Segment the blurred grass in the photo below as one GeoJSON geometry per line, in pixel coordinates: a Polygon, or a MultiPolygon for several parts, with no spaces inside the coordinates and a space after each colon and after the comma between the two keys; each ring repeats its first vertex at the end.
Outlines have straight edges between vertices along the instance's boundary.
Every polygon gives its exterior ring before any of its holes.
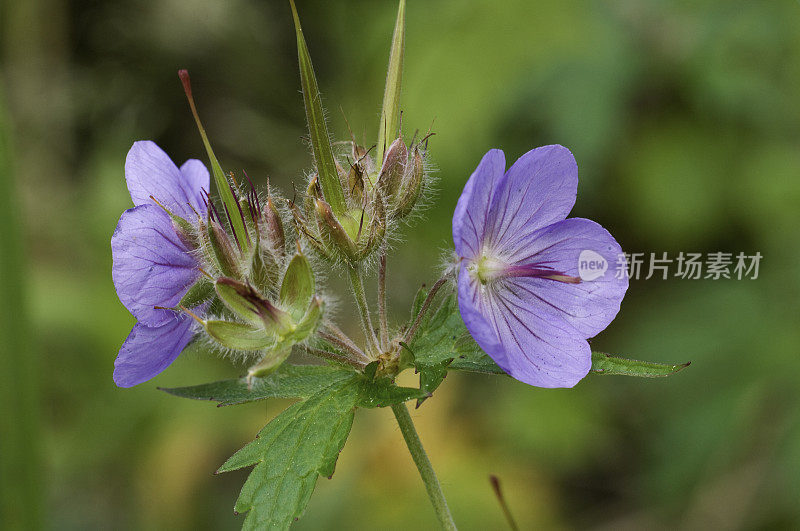
{"type": "MultiPolygon", "coordinates": [[[[435,280],[441,250],[448,248],[452,209],[464,182],[488,147],[502,147],[510,161],[537,144],[561,143],[574,151],[581,177],[575,215],[593,218],[612,231],[627,252],[761,252],[764,257],[757,281],[634,280],[617,320],[593,342],[596,348],[654,361],[694,361],[690,369],[662,382],[591,376],[574,390],[539,390],[505,379],[454,374],[414,416],[455,516],[462,529],[502,529],[503,518],[488,481],[489,473],[501,476],[510,506],[522,528],[793,528],[800,525],[800,355],[800,246],[800,6],[797,2],[471,1],[409,1],[402,119],[407,134],[434,126],[431,148],[439,182],[427,220],[406,231],[389,266],[389,288],[396,325],[405,317],[418,283],[435,280]]],[[[30,262],[25,268],[33,333],[44,368],[38,378],[48,527],[60,529],[236,529],[232,508],[244,473],[212,477],[213,470],[286,404],[281,402],[220,409],[163,395],[154,386],[186,385],[236,375],[240,367],[189,352],[153,382],[122,391],[110,381],[114,358],[133,321],[117,300],[111,283],[109,239],[120,213],[130,205],[123,179],[124,154],[135,139],[154,139],[178,162],[203,153],[176,75],[177,68],[189,68],[200,111],[223,166],[271,181],[288,195],[310,165],[289,9],[283,2],[174,0],[160,2],[31,0],[2,4],[2,78],[10,112],[19,203],[30,262]]],[[[333,481],[322,480],[298,529],[431,529],[434,515],[389,411],[360,411],[333,481]]],[[[334,134],[347,138],[339,105],[358,135],[374,143],[395,8],[393,1],[297,2],[334,134]]],[[[11,367],[22,370],[29,358],[18,358],[11,367]]],[[[341,289],[343,318],[350,309],[341,289]]]]}

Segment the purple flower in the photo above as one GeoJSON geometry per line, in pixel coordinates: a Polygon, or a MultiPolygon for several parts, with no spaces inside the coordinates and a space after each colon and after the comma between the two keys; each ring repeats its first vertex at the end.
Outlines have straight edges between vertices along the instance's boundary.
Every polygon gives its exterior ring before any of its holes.
{"type": "Polygon", "coordinates": [[[138,321],[122,346],[115,362],[114,381],[120,387],[131,387],[153,378],[174,361],[193,337],[192,320],[188,315],[165,309],[175,307],[200,275],[197,260],[178,235],[168,214],[154,202],[151,196],[174,214],[192,222],[207,211],[200,192],[209,187],[209,172],[199,160],[188,160],[179,169],[153,141],[138,141],[132,146],[126,158],[125,173],[128,188],[135,207],[123,213],[111,239],[113,261],[112,276],[119,299],[138,321]]]}
{"type": "Polygon", "coordinates": [[[617,275],[614,269],[622,252],[618,243],[602,226],[590,220],[578,218],[565,219],[576,201],[578,177],[577,165],[571,153],[563,146],[553,145],[534,149],[525,154],[506,172],[504,152],[494,149],[485,155],[465,186],[454,213],[453,234],[456,252],[460,259],[458,294],[460,313],[470,333],[484,351],[507,373],[522,382],[541,387],[572,387],[588,373],[591,365],[591,352],[587,340],[606,328],[616,315],[628,286],[627,275],[617,275]]]}

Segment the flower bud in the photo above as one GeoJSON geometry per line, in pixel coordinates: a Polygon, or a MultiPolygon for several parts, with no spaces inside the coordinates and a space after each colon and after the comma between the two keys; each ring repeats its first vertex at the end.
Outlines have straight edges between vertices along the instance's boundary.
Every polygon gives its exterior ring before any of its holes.
{"type": "Polygon", "coordinates": [[[233,245],[228,235],[220,224],[209,216],[207,223],[207,231],[209,242],[218,266],[221,272],[225,275],[231,277],[239,277],[241,273],[237,258],[238,254],[233,245]]]}
{"type": "Polygon", "coordinates": [[[282,306],[289,309],[290,312],[295,320],[301,318],[315,290],[315,278],[309,262],[305,255],[301,253],[298,247],[298,251],[292,259],[285,273],[282,283],[280,293],[280,301],[282,306]]]}
{"type": "Polygon", "coordinates": [[[423,158],[418,148],[415,148],[408,168],[407,169],[399,194],[399,199],[395,208],[392,214],[393,218],[398,219],[402,218],[409,214],[413,209],[421,193],[423,186],[424,167],[423,158]]]}
{"type": "Polygon", "coordinates": [[[375,197],[372,203],[371,208],[370,224],[368,228],[359,240],[358,251],[358,259],[364,259],[374,250],[376,246],[382,242],[385,236],[387,224],[386,209],[384,204],[384,200],[379,190],[375,189],[375,197]]]}
{"type": "Polygon", "coordinates": [[[386,197],[391,201],[399,188],[408,164],[408,150],[402,139],[398,137],[390,146],[386,152],[381,168],[378,179],[378,185],[386,197]]]}
{"type": "Polygon", "coordinates": [[[273,292],[278,283],[280,266],[277,258],[271,251],[264,249],[261,243],[258,243],[254,251],[250,268],[250,277],[255,285],[266,292],[273,292]]]}
{"type": "Polygon", "coordinates": [[[324,240],[328,242],[349,260],[355,261],[359,258],[355,244],[333,213],[332,209],[328,203],[321,199],[315,200],[315,208],[319,231],[324,240]]]}
{"type": "Polygon", "coordinates": [[[267,199],[267,203],[266,208],[263,213],[263,219],[269,241],[273,250],[281,257],[285,254],[285,233],[281,216],[270,195],[267,199]]]}

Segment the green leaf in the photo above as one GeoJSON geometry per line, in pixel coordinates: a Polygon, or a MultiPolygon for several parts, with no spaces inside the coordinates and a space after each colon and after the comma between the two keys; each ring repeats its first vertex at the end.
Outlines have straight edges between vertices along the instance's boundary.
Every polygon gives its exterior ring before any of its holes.
{"type": "Polygon", "coordinates": [[[423,400],[431,395],[428,392],[422,389],[402,387],[396,386],[391,380],[384,378],[375,380],[364,376],[360,382],[361,387],[359,400],[357,406],[365,408],[386,407],[407,401],[412,399],[423,400]]]}
{"type": "Polygon", "coordinates": [[[246,403],[271,398],[296,398],[305,399],[338,382],[353,381],[358,385],[358,406],[366,408],[385,407],[409,400],[428,397],[428,393],[423,390],[396,386],[392,381],[384,378],[375,380],[371,377],[337,365],[298,365],[285,364],[264,378],[252,378],[249,387],[247,378],[224,380],[200,385],[175,388],[160,388],[164,391],[178,397],[218,402],[219,407],[246,403]]]}
{"type": "Polygon", "coordinates": [[[411,314],[409,324],[410,327],[412,325],[420,311],[429,292],[428,288],[423,284],[418,290],[413,301],[412,306],[411,314]]]}
{"type": "Polygon", "coordinates": [[[313,153],[324,198],[336,215],[343,215],[346,211],[346,205],[338,174],[326,123],[319,90],[312,63],[300,23],[294,0],[290,0],[291,8],[295,26],[302,88],[305,108],[313,153]]]}
{"type": "Polygon", "coordinates": [[[591,372],[598,374],[613,375],[623,375],[650,378],[663,377],[669,376],[676,373],[689,366],[691,362],[679,364],[665,364],[627,359],[615,356],[610,354],[598,352],[593,352],[591,372]]]}
{"type": "Polygon", "coordinates": [[[398,133],[399,125],[400,96],[404,55],[405,35],[405,0],[400,0],[397,15],[392,42],[381,115],[376,157],[378,168],[382,165],[384,153],[398,133]]]}
{"type": "Polygon", "coordinates": [[[431,396],[433,392],[443,381],[447,374],[448,367],[453,359],[449,359],[437,364],[428,365],[420,367],[420,389],[426,393],[426,396],[417,400],[417,409],[427,398],[431,396]]]}
{"type": "Polygon", "coordinates": [[[433,316],[425,316],[410,346],[415,356],[415,365],[422,373],[425,380],[425,371],[432,371],[429,391],[433,391],[440,380],[436,374],[442,365],[450,369],[497,374],[504,374],[502,370],[481,350],[469,334],[460,316],[456,294],[450,294],[443,301],[433,316]]]}
{"type": "Polygon", "coordinates": [[[266,425],[259,433],[256,439],[237,452],[220,467],[218,472],[227,472],[256,464],[243,487],[235,506],[237,513],[248,513],[242,529],[288,528],[291,523],[302,515],[315,487],[318,475],[329,477],[333,474],[338,456],[350,432],[359,395],[359,386],[355,378],[333,383],[303,401],[292,405],[266,425]]]}
{"type": "Polygon", "coordinates": [[[201,400],[217,401],[219,406],[228,406],[272,398],[308,398],[333,384],[350,380],[358,374],[353,371],[339,366],[292,365],[284,363],[279,369],[263,378],[253,378],[249,388],[246,378],[226,380],[194,386],[160,389],[166,392],[179,397],[201,400]]]}

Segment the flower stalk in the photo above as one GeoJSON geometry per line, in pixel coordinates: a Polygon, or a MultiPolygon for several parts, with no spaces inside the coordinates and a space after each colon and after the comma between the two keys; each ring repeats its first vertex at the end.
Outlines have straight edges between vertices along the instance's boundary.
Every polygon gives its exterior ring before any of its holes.
{"type": "Polygon", "coordinates": [[[447,276],[443,276],[433,285],[412,325],[406,333],[403,341],[407,344],[411,342],[415,334],[437,293],[442,286],[447,282],[448,278],[447,276]]]}
{"type": "Polygon", "coordinates": [[[348,267],[349,278],[356,303],[358,307],[364,332],[367,349],[368,352],[374,350],[379,350],[379,343],[376,337],[372,323],[362,278],[358,267],[348,267]]]}
{"type": "Polygon", "coordinates": [[[388,349],[389,341],[386,304],[387,306],[386,287],[386,249],[384,244],[381,251],[378,274],[378,294],[379,316],[380,340],[382,349],[388,349]]]}
{"type": "Polygon", "coordinates": [[[391,407],[409,450],[422,479],[442,529],[453,530],[457,529],[452,517],[440,484],[415,428],[409,412],[405,404],[401,403],[391,407]]]}

